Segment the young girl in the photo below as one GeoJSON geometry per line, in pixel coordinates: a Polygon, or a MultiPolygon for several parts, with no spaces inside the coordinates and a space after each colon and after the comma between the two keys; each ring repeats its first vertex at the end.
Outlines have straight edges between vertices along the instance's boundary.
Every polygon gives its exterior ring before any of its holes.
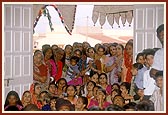
{"type": "Polygon", "coordinates": [[[10,91],[7,95],[5,102],[4,108],[5,112],[9,107],[13,106],[18,108],[18,109],[20,112],[23,108],[23,106],[18,94],[16,91],[10,91]]]}
{"type": "Polygon", "coordinates": [[[65,78],[60,78],[57,82],[56,84],[57,88],[57,92],[56,92],[58,96],[58,97],[62,96],[63,92],[63,87],[66,86],[67,86],[67,82],[66,82],[65,78]]]}
{"type": "Polygon", "coordinates": [[[67,97],[63,98],[69,100],[72,104],[76,104],[77,99],[76,92],[76,87],[73,85],[68,85],[66,88],[67,97]]]}
{"type": "Polygon", "coordinates": [[[75,111],[87,111],[88,99],[87,98],[83,96],[79,96],[75,105],[75,111]]]}

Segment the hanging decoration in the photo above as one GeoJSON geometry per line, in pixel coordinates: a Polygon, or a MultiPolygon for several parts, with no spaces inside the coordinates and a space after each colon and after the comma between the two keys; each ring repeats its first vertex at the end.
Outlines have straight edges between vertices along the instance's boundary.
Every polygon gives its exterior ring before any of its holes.
{"type": "Polygon", "coordinates": [[[127,20],[129,24],[130,27],[131,25],[131,24],[133,17],[133,11],[128,11],[126,14],[127,20]]]}
{"type": "Polygon", "coordinates": [[[111,26],[113,29],[114,19],[114,14],[111,14],[107,15],[107,20],[108,22],[111,26]]]}
{"type": "Polygon", "coordinates": [[[45,5],[45,10],[43,12],[44,16],[47,16],[49,23],[49,25],[52,32],[54,29],[52,26],[53,25],[51,21],[51,17],[48,9],[46,7],[49,5],[45,5]]]}
{"type": "MultiPolygon", "coordinates": [[[[55,7],[54,8],[58,14],[60,19],[66,30],[70,35],[72,35],[72,31],[74,27],[75,16],[76,10],[76,6],[78,5],[52,5],[54,4],[47,5],[37,4],[39,5],[34,4],[36,5],[33,5],[33,9],[36,15],[36,13],[39,10],[37,18],[36,16],[37,15],[33,16],[34,18],[36,17],[36,19],[35,19],[33,27],[35,28],[39,20],[42,15],[42,14],[48,18],[49,24],[51,31],[52,31],[55,29],[51,26],[53,26],[51,19],[51,17],[49,11],[46,7],[49,6],[55,7]]],[[[33,31],[34,33],[34,28],[33,31]]]]}
{"type": "Polygon", "coordinates": [[[101,26],[101,30],[102,28],[102,27],[104,24],[106,20],[106,14],[104,13],[100,13],[100,17],[99,22],[101,26]]]}
{"type": "Polygon", "coordinates": [[[117,23],[119,28],[120,28],[119,22],[120,14],[119,13],[115,13],[114,16],[114,18],[116,22],[117,23]]]}
{"type": "MultiPolygon", "coordinates": [[[[55,30],[54,29],[52,26],[51,17],[49,13],[49,11],[46,7],[49,5],[44,5],[40,10],[37,17],[36,17],[33,27],[34,28],[35,28],[39,20],[42,15],[42,14],[48,18],[49,24],[51,31],[55,30]]],[[[34,29],[33,28],[33,33],[34,33],[34,29]]]]}
{"type": "Polygon", "coordinates": [[[92,20],[94,24],[94,27],[98,19],[101,26],[101,29],[104,24],[106,20],[105,21],[106,17],[108,22],[112,27],[113,29],[114,20],[117,23],[119,28],[122,26],[119,25],[120,17],[121,19],[121,20],[123,27],[125,26],[126,22],[127,21],[130,27],[132,22],[133,16],[133,5],[94,5],[93,11],[92,14],[92,20]],[[104,15],[101,14],[106,14],[104,15]]]}
{"type": "Polygon", "coordinates": [[[34,22],[33,29],[33,33],[35,33],[34,29],[36,26],[39,20],[42,15],[43,10],[42,12],[43,8],[44,10],[44,5],[39,11],[38,15],[35,20],[34,22]]]}
{"type": "Polygon", "coordinates": [[[71,35],[72,35],[72,31],[70,31],[68,27],[65,23],[62,15],[60,11],[57,7],[56,5],[51,5],[49,6],[53,6],[57,12],[59,16],[59,17],[61,20],[61,21],[65,28],[67,32],[71,35]]]}
{"type": "MultiPolygon", "coordinates": [[[[124,13],[120,13],[121,19],[123,26],[124,28],[126,21],[126,14],[124,13]]],[[[127,20],[128,20],[128,19],[127,18],[127,20]]]]}
{"type": "Polygon", "coordinates": [[[97,12],[93,12],[92,20],[94,24],[94,27],[97,21],[99,16],[99,13],[97,12]]]}

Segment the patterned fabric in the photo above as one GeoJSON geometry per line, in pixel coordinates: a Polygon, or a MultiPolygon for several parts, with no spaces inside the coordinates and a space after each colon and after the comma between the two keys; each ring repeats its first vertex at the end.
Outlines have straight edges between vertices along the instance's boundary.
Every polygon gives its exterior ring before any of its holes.
{"type": "Polygon", "coordinates": [[[78,65],[72,66],[73,65],[69,66],[68,71],[67,69],[66,77],[65,78],[68,83],[70,80],[74,79],[76,75],[80,73],[79,68],[78,70],[78,65]]]}
{"type": "Polygon", "coordinates": [[[119,5],[105,5],[107,6],[101,5],[94,5],[92,16],[92,20],[94,24],[94,26],[99,18],[99,22],[101,26],[102,27],[105,23],[107,17],[107,20],[112,27],[113,27],[114,21],[119,25],[118,27],[120,27],[119,23],[119,22],[120,17],[123,25],[124,26],[126,22],[126,19],[129,24],[130,27],[132,21],[133,15],[133,5],[123,5],[125,6],[121,5],[123,6],[119,5]]]}

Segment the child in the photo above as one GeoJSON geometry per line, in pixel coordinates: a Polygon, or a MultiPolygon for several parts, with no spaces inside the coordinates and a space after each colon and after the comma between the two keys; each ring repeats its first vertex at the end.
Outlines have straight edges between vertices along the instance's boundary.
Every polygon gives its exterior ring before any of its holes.
{"type": "Polygon", "coordinates": [[[79,60],[79,58],[75,56],[72,56],[70,59],[70,65],[67,71],[66,76],[65,78],[68,84],[68,85],[72,85],[81,84],[76,82],[82,82],[82,79],[79,78],[79,80],[74,79],[79,76],[80,73],[79,68],[77,64],[79,60]]]}
{"type": "Polygon", "coordinates": [[[138,89],[143,89],[143,76],[141,76],[139,74],[142,74],[141,68],[142,70],[143,66],[141,63],[135,63],[132,65],[132,69],[131,72],[133,77],[132,77],[130,90],[129,94],[133,96],[134,95],[138,96],[138,94],[136,94],[135,90],[138,89]],[[136,78],[138,75],[140,76],[138,78],[136,78]]]}
{"type": "Polygon", "coordinates": [[[17,107],[20,112],[23,108],[23,106],[18,94],[16,91],[10,91],[7,95],[5,102],[4,109],[5,111],[10,110],[16,111],[17,109],[17,107]],[[8,108],[12,108],[13,109],[8,109],[8,108]],[[16,109],[14,109],[15,106],[16,109]]]}
{"type": "Polygon", "coordinates": [[[134,82],[138,88],[143,89],[143,75],[144,71],[142,70],[143,66],[141,63],[134,63],[132,68],[134,69],[132,70],[135,71],[135,75],[134,72],[132,72],[133,74],[131,75],[135,76],[135,78],[134,82]]]}
{"type": "Polygon", "coordinates": [[[79,59],[78,57],[74,56],[73,55],[70,59],[70,65],[67,71],[66,76],[65,78],[67,82],[68,82],[73,79],[74,79],[77,74],[79,74],[79,71],[77,63],[78,63],[79,59]]]}
{"type": "Polygon", "coordinates": [[[163,111],[164,110],[164,106],[163,91],[163,71],[158,71],[155,76],[156,85],[158,88],[154,90],[154,91],[151,97],[150,96],[150,100],[154,103],[154,107],[155,111],[163,111]]]}

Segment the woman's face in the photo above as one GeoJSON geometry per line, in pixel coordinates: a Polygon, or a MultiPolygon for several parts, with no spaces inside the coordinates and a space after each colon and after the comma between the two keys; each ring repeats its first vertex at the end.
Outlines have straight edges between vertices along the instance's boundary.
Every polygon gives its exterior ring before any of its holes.
{"type": "Polygon", "coordinates": [[[102,84],[108,83],[107,82],[107,80],[105,75],[101,75],[99,79],[99,83],[102,84]]]}
{"type": "Polygon", "coordinates": [[[137,68],[133,67],[132,68],[131,70],[132,76],[136,76],[138,73],[138,72],[137,68]]]}
{"type": "Polygon", "coordinates": [[[128,53],[129,56],[132,56],[133,54],[133,47],[131,45],[127,45],[125,48],[127,53],[128,53]]]}
{"type": "Polygon", "coordinates": [[[92,91],[94,86],[95,85],[91,82],[90,81],[86,87],[88,91],[92,91]]]}
{"type": "Polygon", "coordinates": [[[16,105],[18,100],[17,100],[16,96],[12,95],[10,95],[8,99],[9,105],[16,105]]]}
{"type": "Polygon", "coordinates": [[[97,97],[97,95],[98,87],[94,87],[93,90],[93,96],[96,97],[97,97]]]}
{"type": "Polygon", "coordinates": [[[83,104],[83,102],[82,98],[78,98],[76,104],[75,103],[75,108],[79,110],[79,109],[82,110],[83,110],[84,106],[85,108],[85,104],[83,104]]]}
{"type": "Polygon", "coordinates": [[[39,53],[35,55],[34,58],[34,62],[37,63],[41,63],[43,58],[42,57],[42,53],[39,53]]]}
{"type": "Polygon", "coordinates": [[[121,85],[120,88],[121,92],[124,94],[128,94],[128,91],[125,86],[121,85]]]}
{"type": "Polygon", "coordinates": [[[61,60],[62,59],[64,55],[64,51],[62,50],[58,50],[60,51],[56,52],[56,55],[55,55],[57,59],[57,60],[61,60]]]}
{"type": "Polygon", "coordinates": [[[103,48],[99,48],[98,50],[98,54],[99,56],[103,56],[105,51],[104,50],[103,48]]]}
{"type": "Polygon", "coordinates": [[[98,74],[94,74],[91,78],[91,81],[95,81],[93,82],[98,83],[98,74]]]}
{"type": "Polygon", "coordinates": [[[98,101],[99,99],[104,100],[106,96],[105,95],[101,90],[98,90],[97,93],[97,97],[98,101]]]}
{"type": "Polygon", "coordinates": [[[71,46],[67,46],[65,50],[65,53],[70,54],[72,53],[73,49],[71,46]]]}
{"type": "Polygon", "coordinates": [[[137,62],[143,64],[144,66],[145,61],[143,56],[139,56],[137,60],[137,62]]]}
{"type": "Polygon", "coordinates": [[[58,88],[61,89],[66,85],[66,82],[64,80],[60,80],[58,83],[58,88]]]}
{"type": "Polygon", "coordinates": [[[73,86],[69,86],[67,89],[67,95],[73,97],[74,97],[76,92],[73,86]]]}
{"type": "Polygon", "coordinates": [[[115,56],[117,52],[117,48],[115,46],[111,46],[109,49],[111,55],[114,56],[115,56]]]}
{"type": "Polygon", "coordinates": [[[144,90],[143,89],[139,89],[137,92],[137,94],[141,97],[145,96],[144,95],[144,90]]]}
{"type": "Polygon", "coordinates": [[[31,96],[30,92],[26,92],[23,96],[23,102],[28,103],[32,102],[31,101],[31,96]]]}
{"type": "Polygon", "coordinates": [[[40,85],[36,85],[35,88],[35,94],[39,95],[41,91],[41,89],[40,85]]]}
{"type": "Polygon", "coordinates": [[[49,60],[53,54],[52,53],[52,49],[48,49],[45,54],[45,60],[49,60]]]}
{"type": "Polygon", "coordinates": [[[118,56],[123,55],[123,50],[121,46],[119,45],[117,45],[116,48],[116,55],[118,56]]]}
{"type": "Polygon", "coordinates": [[[49,87],[49,91],[50,93],[55,94],[56,90],[56,86],[53,84],[52,83],[49,87]]]}
{"type": "Polygon", "coordinates": [[[92,58],[93,56],[94,58],[95,53],[93,49],[91,49],[93,48],[89,49],[88,54],[88,56],[92,58]]]}

